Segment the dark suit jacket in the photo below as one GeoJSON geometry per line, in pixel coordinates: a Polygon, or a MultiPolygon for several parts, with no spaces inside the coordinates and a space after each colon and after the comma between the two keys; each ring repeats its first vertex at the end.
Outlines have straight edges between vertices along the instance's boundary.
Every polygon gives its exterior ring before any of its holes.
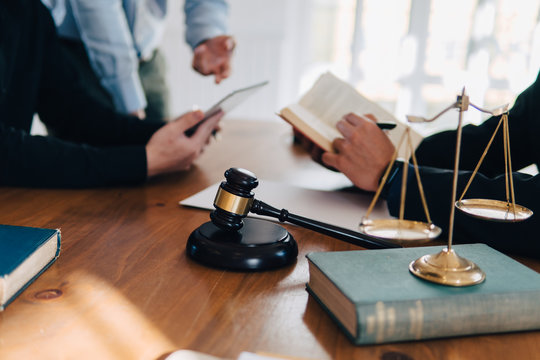
{"type": "MultiPolygon", "coordinates": [[[[526,221],[515,223],[504,223],[475,219],[456,210],[454,228],[454,243],[470,243],[481,242],[503,251],[516,253],[540,258],[540,175],[532,176],[514,171],[532,164],[539,164],[540,156],[540,73],[534,84],[519,95],[509,114],[509,126],[513,175],[516,203],[532,210],[535,214],[526,221]]],[[[456,131],[446,131],[426,138],[415,152],[419,163],[422,182],[425,192],[432,221],[446,232],[441,237],[446,241],[449,220],[456,137],[456,131]]],[[[465,198],[481,198],[506,200],[504,169],[503,140],[501,127],[479,171],[466,194],[465,198]]],[[[479,126],[467,125],[463,129],[457,196],[459,198],[481,156],[499,121],[499,117],[492,117],[479,126]]],[[[405,218],[426,221],[415,178],[408,180],[405,218]]],[[[387,198],[390,211],[393,215],[397,215],[399,210],[399,192],[395,188],[401,184],[397,181],[392,186],[391,195],[387,198]]]]}
{"type": "Polygon", "coordinates": [[[151,136],[162,124],[149,124],[132,117],[117,114],[92,101],[88,96],[77,75],[61,49],[54,25],[48,10],[37,0],[0,1],[0,185],[52,187],[85,187],[136,183],[146,180],[146,161],[145,144],[151,136]],[[54,130],[58,137],[31,136],[29,133],[34,113],[39,113],[41,120],[54,130]]]}

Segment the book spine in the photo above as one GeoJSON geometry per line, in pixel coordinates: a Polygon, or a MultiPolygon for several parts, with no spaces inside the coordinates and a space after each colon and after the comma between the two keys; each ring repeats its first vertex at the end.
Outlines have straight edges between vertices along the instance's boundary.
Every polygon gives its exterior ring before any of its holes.
{"type": "Polygon", "coordinates": [[[450,296],[446,299],[438,299],[378,302],[374,304],[362,304],[357,307],[359,324],[356,340],[356,344],[370,344],[416,340],[479,334],[520,331],[536,329],[540,329],[540,291],[532,291],[524,293],[468,295],[459,297],[450,296]]]}

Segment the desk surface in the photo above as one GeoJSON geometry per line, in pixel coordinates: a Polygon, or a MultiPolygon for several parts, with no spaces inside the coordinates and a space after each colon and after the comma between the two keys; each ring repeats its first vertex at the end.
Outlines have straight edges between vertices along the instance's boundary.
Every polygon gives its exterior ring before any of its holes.
{"type": "MultiPolygon", "coordinates": [[[[299,256],[295,265],[279,270],[261,273],[237,273],[207,268],[192,261],[185,256],[185,243],[190,232],[208,219],[208,211],[179,207],[179,201],[223,179],[223,172],[230,167],[244,167],[256,173],[259,178],[296,183],[301,180],[318,187],[333,186],[343,179],[315,164],[300,150],[291,145],[290,127],[278,122],[251,122],[225,121],[221,141],[212,144],[189,172],[159,178],[137,187],[82,190],[55,190],[4,188],[0,189],[0,223],[62,229],[62,251],[57,261],[0,314],[0,359],[134,358],[157,359],[177,349],[197,350],[220,357],[235,358],[242,351],[262,352],[314,359],[482,359],[533,358],[540,354],[540,332],[494,335],[361,347],[353,346],[323,310],[304,290],[309,275],[305,254],[314,251],[347,250],[356,247],[310,231],[286,225],[299,244],[299,256]]],[[[527,259],[518,259],[539,272],[540,262],[527,259]]],[[[50,173],[43,176],[55,176],[52,168],[50,173]]]]}

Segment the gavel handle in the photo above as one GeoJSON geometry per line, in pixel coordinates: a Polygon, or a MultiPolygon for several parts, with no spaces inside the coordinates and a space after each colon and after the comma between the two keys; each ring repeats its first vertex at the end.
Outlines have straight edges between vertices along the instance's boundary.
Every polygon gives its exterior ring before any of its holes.
{"type": "Polygon", "coordinates": [[[261,201],[255,199],[251,207],[250,212],[271,217],[276,218],[281,222],[289,222],[314,231],[363,247],[369,249],[397,248],[402,246],[378,238],[372,237],[347,229],[328,224],[300,216],[290,213],[285,209],[279,210],[261,201]]]}

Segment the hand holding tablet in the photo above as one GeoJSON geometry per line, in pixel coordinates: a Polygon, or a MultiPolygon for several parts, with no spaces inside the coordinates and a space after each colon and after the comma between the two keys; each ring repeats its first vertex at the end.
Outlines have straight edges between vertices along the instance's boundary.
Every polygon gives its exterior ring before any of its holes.
{"type": "Polygon", "coordinates": [[[265,81],[251,86],[239,89],[234,91],[223,98],[209,109],[205,113],[204,118],[198,123],[194,126],[189,129],[185,132],[186,136],[192,136],[201,123],[221,111],[225,113],[229,112],[238,105],[243,102],[246,98],[250,96],[262,87],[269,83],[265,81]]]}

